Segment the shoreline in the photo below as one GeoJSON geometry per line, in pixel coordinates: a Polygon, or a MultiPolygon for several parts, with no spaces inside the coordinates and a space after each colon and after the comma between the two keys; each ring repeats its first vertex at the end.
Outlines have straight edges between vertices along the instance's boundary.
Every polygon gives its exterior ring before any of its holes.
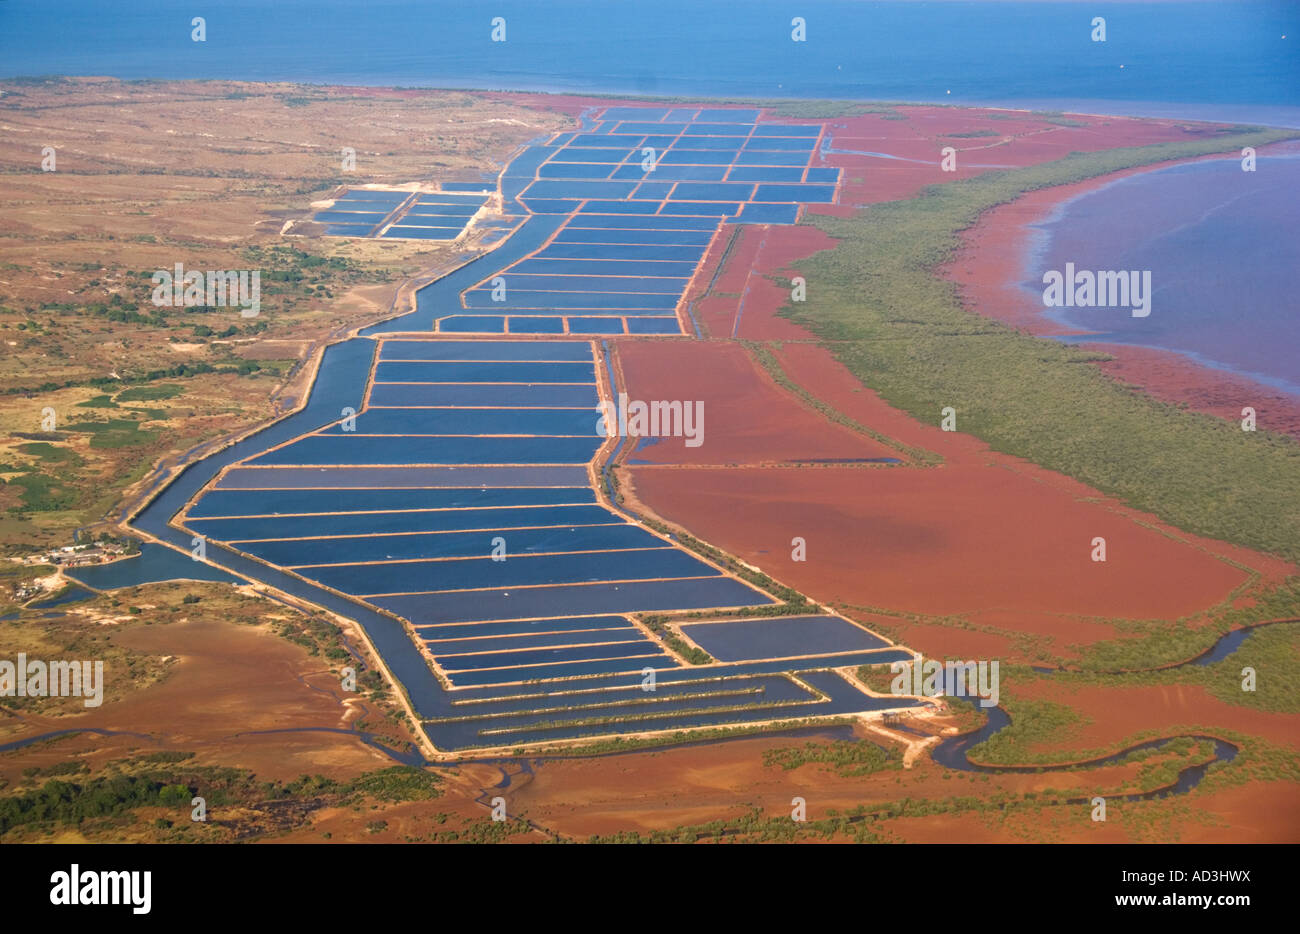
{"type": "MultiPolygon", "coordinates": [[[[1073,328],[1048,316],[1039,302],[1023,286],[1030,255],[1043,244],[1044,232],[1039,228],[1072,201],[1127,177],[1194,162],[1230,158],[1219,154],[1126,170],[1068,185],[1039,189],[989,211],[961,236],[961,246],[941,268],[943,277],[955,285],[964,309],[1036,337],[1084,337],[1091,332],[1073,328]]],[[[1179,351],[1098,340],[1077,340],[1078,348],[1109,354],[1113,359],[1093,364],[1109,377],[1162,402],[1187,406],[1195,411],[1238,422],[1244,406],[1254,407],[1259,428],[1300,437],[1300,397],[1228,369],[1208,366],[1179,351]]]]}
{"type": "Polygon", "coordinates": [[[1235,124],[1277,129],[1300,129],[1300,105],[1281,103],[1256,104],[1117,99],[1061,98],[952,97],[910,98],[839,97],[816,94],[801,96],[746,95],[723,91],[700,94],[653,94],[542,83],[509,87],[492,87],[467,83],[393,84],[377,83],[362,76],[303,78],[279,77],[256,78],[167,76],[130,77],[108,74],[62,73],[2,75],[0,83],[48,80],[147,82],[227,82],[293,86],[306,89],[366,92],[386,91],[400,96],[432,92],[462,93],[509,98],[517,96],[585,99],[602,106],[617,101],[650,104],[707,104],[773,108],[789,105],[833,104],[884,107],[939,107],[957,110],[993,110],[1029,114],[1057,113],[1082,116],[1213,124],[1235,124]]]}

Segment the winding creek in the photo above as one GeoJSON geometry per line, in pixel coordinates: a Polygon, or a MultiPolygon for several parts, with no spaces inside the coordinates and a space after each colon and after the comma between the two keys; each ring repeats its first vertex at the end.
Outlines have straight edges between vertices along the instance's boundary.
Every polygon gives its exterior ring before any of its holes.
{"type": "MultiPolygon", "coordinates": [[[[1009,726],[1012,721],[1004,709],[1000,706],[989,709],[987,722],[977,730],[944,739],[931,750],[931,757],[941,766],[960,771],[994,774],[1025,773],[1042,773],[1080,770],[1114,764],[1135,753],[1152,749],[1159,749],[1179,739],[1191,739],[1210,742],[1214,749],[1214,760],[1189,766],[1181,770],[1175,782],[1149,791],[1119,795],[1120,800],[1131,801],[1149,800],[1189,792],[1201,782],[1212,762],[1231,762],[1241,749],[1234,744],[1210,735],[1189,734],[1161,738],[1137,743],[1110,754],[1089,760],[1054,764],[996,765],[973,762],[968,758],[969,751],[1009,726]]],[[[1068,803],[1078,803],[1088,799],[1069,799],[1068,803]]]]}
{"type": "MultiPolygon", "coordinates": [[[[1012,719],[999,705],[989,710],[987,722],[977,730],[943,739],[931,752],[931,757],[940,765],[954,770],[995,774],[1016,773],[1041,773],[1098,767],[1116,763],[1132,754],[1150,749],[1159,749],[1176,740],[1187,738],[1212,743],[1214,751],[1214,762],[1231,762],[1241,750],[1234,744],[1210,735],[1186,734],[1141,742],[1102,757],[1075,762],[1054,764],[997,765],[972,762],[968,756],[969,751],[1009,726],[1012,719]]],[[[1209,648],[1192,658],[1170,665],[1149,669],[1118,670],[1097,673],[1116,675],[1173,670],[1190,666],[1203,667],[1225,660],[1237,651],[1254,631],[1265,626],[1300,622],[1300,619],[1281,619],[1263,622],[1237,629],[1223,635],[1209,648]]],[[[1148,800],[1191,791],[1203,779],[1211,762],[1184,767],[1175,783],[1150,791],[1119,796],[1126,801],[1148,800]]],[[[1035,668],[1036,672],[1065,677],[1076,672],[1065,669],[1035,668]]]]}
{"type": "MultiPolygon", "coordinates": [[[[483,788],[475,801],[488,808],[494,795],[511,788],[519,778],[530,777],[544,764],[579,758],[604,758],[708,745],[735,740],[778,737],[791,739],[814,737],[836,741],[855,741],[853,725],[833,726],[814,726],[756,734],[703,738],[628,749],[613,749],[603,752],[568,755],[557,753],[536,756],[496,757],[460,760],[450,764],[428,759],[414,743],[400,751],[379,741],[375,733],[356,729],[321,727],[303,727],[239,732],[232,737],[312,733],[326,733],[353,737],[400,765],[418,768],[484,765],[498,769],[499,777],[497,783],[483,788]]],[[[1214,762],[1231,762],[1241,750],[1235,744],[1201,733],[1147,740],[1098,758],[1061,764],[990,765],[973,762],[967,757],[970,750],[1012,724],[1009,716],[1000,706],[990,709],[986,724],[974,731],[946,738],[930,751],[934,761],[946,768],[967,772],[995,774],[1074,771],[1114,764],[1135,753],[1163,747],[1182,738],[1212,743],[1214,759],[1182,768],[1174,783],[1144,792],[1127,793],[1111,797],[1130,802],[1151,800],[1191,792],[1202,780],[1214,762]]],[[[67,728],[0,744],[0,754],[66,736],[85,733],[108,737],[127,736],[158,745],[160,738],[137,732],[96,728],[67,728]]],[[[1087,802],[1087,797],[1067,799],[1070,804],[1087,802]]],[[[904,732],[921,734],[906,728],[904,732]]]]}

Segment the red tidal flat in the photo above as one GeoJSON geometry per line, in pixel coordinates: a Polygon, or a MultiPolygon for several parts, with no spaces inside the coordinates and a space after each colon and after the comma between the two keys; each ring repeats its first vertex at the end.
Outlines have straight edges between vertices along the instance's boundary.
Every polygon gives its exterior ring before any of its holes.
{"type": "Polygon", "coordinates": [[[1063,743],[1038,745],[1033,750],[1113,748],[1141,731],[1167,729],[1168,725],[1192,723],[1211,731],[1216,727],[1246,732],[1292,747],[1296,746],[1296,715],[1261,710],[1225,703],[1198,685],[1135,685],[1131,687],[1102,686],[1078,686],[1062,699],[1058,686],[1040,680],[1019,684],[1015,688],[1017,695],[1038,699],[1066,700],[1072,708],[1088,720],[1063,743]]]}
{"type": "Polygon", "coordinates": [[[704,414],[702,444],[689,448],[684,437],[667,437],[648,445],[640,444],[630,457],[658,464],[775,464],[822,459],[862,459],[898,456],[895,451],[845,427],[833,423],[778,386],[751,358],[742,345],[730,343],[644,341],[619,342],[617,352],[623,376],[620,388],[633,400],[702,402],[704,414]]]}
{"type": "MultiPolygon", "coordinates": [[[[793,380],[853,419],[899,441],[943,454],[944,467],[656,468],[632,466],[633,496],[643,505],[820,600],[931,614],[961,613],[1003,629],[1057,635],[1071,642],[1116,638],[1117,632],[1099,622],[1081,630],[1081,616],[1175,618],[1214,606],[1247,578],[1230,560],[1259,571],[1268,586],[1294,570],[1289,564],[1240,548],[1175,531],[1067,477],[991,451],[977,439],[925,425],[886,405],[821,347],[789,343],[775,353],[793,380]],[[1096,536],[1107,538],[1108,561],[1091,561],[1091,541],[1096,536]],[[791,538],[807,540],[807,562],[791,561],[791,538]]],[[[742,353],[732,343],[623,344],[634,363],[625,369],[629,386],[704,386],[710,379],[743,387],[742,353]]],[[[737,453],[783,451],[789,424],[776,406],[750,388],[738,394],[757,402],[736,439],[724,438],[723,456],[701,459],[660,442],[636,455],[659,464],[751,464],[737,453]]],[[[778,400],[783,391],[773,384],[768,396],[778,400]]],[[[909,642],[934,652],[923,637],[909,642]]]]}
{"type": "MultiPolygon", "coordinates": [[[[1179,617],[1213,605],[1246,579],[1246,573],[1188,543],[1173,540],[1100,503],[1084,501],[1013,471],[993,468],[867,469],[839,467],[730,470],[632,468],[637,497],[656,512],[819,600],[938,615],[1011,608],[1039,613],[1156,618],[1179,617]],[[1107,539],[1108,561],[1091,561],[1091,540],[1097,535],[1107,539]],[[791,560],[792,538],[806,539],[806,561],[791,560]]],[[[1060,619],[1060,636],[1074,638],[1070,620],[1060,619]]]]}

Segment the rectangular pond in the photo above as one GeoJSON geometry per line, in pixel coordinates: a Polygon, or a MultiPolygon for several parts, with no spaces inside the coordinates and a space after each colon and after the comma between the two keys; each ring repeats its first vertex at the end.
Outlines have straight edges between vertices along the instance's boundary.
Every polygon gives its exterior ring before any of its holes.
{"type": "Polygon", "coordinates": [[[592,383],[594,379],[594,365],[589,356],[586,361],[518,361],[502,362],[480,361],[447,361],[435,362],[382,359],[375,369],[375,382],[432,383],[592,383]]]}
{"type": "Polygon", "coordinates": [[[358,414],[351,432],[345,430],[345,424],[334,425],[325,431],[330,434],[387,435],[482,435],[579,436],[594,434],[595,413],[570,409],[377,409],[358,414]]]}
{"type": "Polygon", "coordinates": [[[465,406],[490,408],[505,407],[541,408],[564,407],[589,409],[597,405],[599,398],[594,386],[580,385],[528,385],[404,384],[377,384],[371,388],[370,406],[465,406]]]}
{"type": "Polygon", "coordinates": [[[355,511],[407,510],[594,503],[594,492],[588,488],[569,488],[415,489],[361,489],[344,492],[331,489],[242,490],[216,489],[205,493],[187,514],[194,518],[330,513],[355,511]]]}
{"type": "Polygon", "coordinates": [[[490,556],[499,545],[503,556],[571,552],[595,550],[626,550],[662,547],[667,543],[632,524],[529,529],[491,530],[393,535],[376,535],[241,544],[242,550],[284,567],[299,567],[314,564],[354,563],[490,556]]]}
{"type": "Polygon", "coordinates": [[[588,632],[605,629],[625,629],[631,624],[626,616],[595,615],[591,616],[507,621],[487,623],[448,624],[416,627],[417,634],[423,639],[436,640],[559,632],[588,632]]]}
{"type": "Polygon", "coordinates": [[[586,341],[552,342],[492,340],[461,341],[447,340],[389,340],[381,341],[379,360],[488,361],[590,361],[592,357],[591,345],[586,341]]]}
{"type": "MultiPolygon", "coordinates": [[[[504,560],[482,557],[389,564],[362,564],[304,568],[299,573],[333,588],[351,593],[383,595],[473,590],[610,581],[631,581],[713,575],[719,573],[687,553],[661,540],[656,548],[579,554],[507,555],[504,560]]],[[[490,538],[481,554],[490,554],[490,538]]]]}
{"type": "Polygon", "coordinates": [[[659,610],[754,606],[773,602],[744,583],[730,578],[716,577],[648,582],[567,585],[505,590],[470,591],[374,598],[370,602],[411,620],[413,624],[486,621],[575,614],[601,614],[659,610]]]}
{"type": "Polygon", "coordinates": [[[498,437],[476,438],[464,437],[390,436],[358,438],[355,434],[329,434],[308,436],[247,461],[254,465],[372,465],[381,466],[418,464],[441,465],[495,464],[585,464],[593,458],[604,439],[595,436],[587,437],[498,437]]]}
{"type": "Polygon", "coordinates": [[[681,628],[684,634],[720,662],[758,660],[886,648],[889,643],[844,619],[832,616],[801,616],[684,624],[681,628]]]}
{"type": "Polygon", "coordinates": [[[626,520],[598,505],[574,505],[428,511],[381,512],[246,518],[226,518],[191,520],[187,525],[201,535],[225,541],[269,539],[306,538],[364,533],[370,534],[453,531],[477,529],[488,530],[531,527],[624,524],[626,520]]]}

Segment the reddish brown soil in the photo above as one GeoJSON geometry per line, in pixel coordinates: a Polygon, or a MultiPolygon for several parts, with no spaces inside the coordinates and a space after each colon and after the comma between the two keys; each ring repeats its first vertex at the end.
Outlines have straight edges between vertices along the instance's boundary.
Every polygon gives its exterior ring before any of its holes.
{"type": "Polygon", "coordinates": [[[778,311],[791,302],[791,290],[770,278],[775,275],[787,281],[799,274],[793,267],[795,262],[821,251],[833,248],[836,241],[815,228],[806,226],[772,226],[764,228],[763,242],[753,267],[748,271],[746,288],[737,311],[739,322],[736,328],[736,337],[757,340],[804,340],[812,336],[807,330],[777,315],[778,311]]]}
{"type": "MultiPolygon", "coordinates": [[[[1177,617],[1210,607],[1247,579],[1245,573],[1192,546],[1171,539],[1095,502],[1086,502],[1015,472],[996,468],[866,469],[830,467],[821,469],[785,468],[738,471],[632,468],[637,495],[656,512],[819,600],[939,615],[994,609],[1147,618],[1177,617]],[[1107,538],[1108,562],[1092,562],[1089,545],[1094,535],[1107,538]],[[797,535],[807,541],[807,561],[792,561],[790,540],[797,535]]],[[[1058,619],[1060,635],[1073,638],[1069,619],[1058,619]]]]}
{"type": "MultiPolygon", "coordinates": [[[[774,352],[791,379],[855,420],[903,443],[942,453],[946,464],[935,468],[833,466],[765,469],[631,466],[631,495],[644,506],[822,601],[926,614],[964,614],[977,626],[1055,637],[1054,650],[1120,636],[1111,626],[1079,617],[1176,618],[1215,606],[1247,578],[1231,561],[1256,569],[1267,586],[1291,572],[1289,564],[1236,547],[1179,533],[1064,476],[992,451],[977,439],[919,423],[884,403],[823,349],[809,344],[787,344],[774,352]],[[1108,562],[1091,562],[1091,542],[1096,535],[1107,539],[1108,562]],[[790,560],[793,537],[807,540],[807,561],[790,560]]],[[[762,375],[763,396],[740,375],[756,372],[737,345],[715,342],[656,344],[621,344],[626,356],[624,385],[632,398],[690,398],[696,388],[715,383],[738,390],[705,410],[729,413],[706,421],[706,444],[696,451],[712,451],[711,424],[724,430],[720,456],[702,457],[661,441],[636,456],[660,464],[747,463],[732,451],[784,454],[791,450],[789,430],[811,430],[806,413],[795,423],[787,405],[803,407],[762,375]]],[[[940,628],[905,626],[898,631],[905,642],[932,654],[975,648],[975,637],[940,628]]]]}
{"type": "Polygon", "coordinates": [[[198,619],[161,626],[137,627],[114,635],[120,645],[149,654],[180,656],[165,681],[129,694],[119,701],[67,717],[28,717],[27,730],[7,737],[10,741],[55,730],[97,728],[147,734],[149,739],[128,736],[80,737],[32,750],[0,763],[0,774],[30,766],[45,766],[71,758],[73,749],[93,749],[95,758],[120,756],[133,749],[141,753],[163,750],[195,752],[198,762],[246,768],[265,779],[291,780],[307,773],[341,778],[388,766],[392,761],[345,733],[297,732],[255,735],[264,730],[346,728],[360,710],[350,713],[336,678],[305,650],[271,633],[267,627],[252,627],[198,619]]]}
{"type": "MultiPolygon", "coordinates": [[[[789,817],[792,796],[804,796],[810,821],[825,817],[831,809],[846,811],[861,803],[892,801],[906,796],[931,798],[954,794],[967,786],[940,779],[940,769],[927,763],[908,773],[905,787],[895,783],[896,771],[865,777],[843,777],[816,763],[789,770],[763,764],[764,751],[802,746],[815,738],[771,736],[700,746],[576,760],[546,760],[538,763],[532,780],[506,792],[511,807],[526,811],[530,818],[578,838],[627,830],[643,832],[703,824],[720,819],[745,817],[755,807],[770,817],[789,817]]],[[[1023,778],[998,776],[993,787],[1020,787],[1023,778]]]]}
{"type": "Polygon", "coordinates": [[[1026,611],[1013,611],[999,609],[971,613],[968,617],[972,623],[1008,632],[1057,637],[1054,649],[1068,655],[1068,644],[1088,645],[1097,642],[1136,637],[1131,633],[1123,632],[1110,623],[1071,614],[1063,614],[1059,617],[1026,611]],[[1068,639],[1059,637],[1063,629],[1069,631],[1068,639]]]}
{"type": "MultiPolygon", "coordinates": [[[[712,292],[743,294],[763,242],[764,227],[756,225],[734,225],[726,224],[720,230],[716,238],[722,243],[728,243],[734,230],[735,238],[731,245],[728,261],[712,282],[712,292]]],[[[719,338],[729,334],[718,334],[719,338]]],[[[716,258],[721,259],[720,253],[716,258]]]]}
{"type": "Polygon", "coordinates": [[[794,262],[835,246],[835,241],[813,227],[773,225],[724,225],[712,244],[686,295],[686,303],[694,303],[693,311],[706,336],[719,339],[734,337],[762,340],[805,340],[813,336],[804,329],[775,315],[790,299],[790,290],[770,278],[775,275],[788,280],[798,274],[791,267],[794,262]],[[730,252],[725,251],[727,243],[732,243],[730,252]]]}
{"type": "Polygon", "coordinates": [[[623,386],[632,400],[703,401],[703,444],[689,448],[684,437],[670,437],[638,446],[630,457],[658,464],[778,464],[817,459],[890,457],[896,452],[845,427],[834,424],[779,387],[751,358],[742,345],[729,343],[644,341],[620,342],[616,350],[623,374],[623,386]]]}
{"type": "MultiPolygon", "coordinates": [[[[958,432],[943,432],[936,425],[924,424],[889,406],[822,347],[804,344],[788,344],[774,351],[789,377],[816,396],[852,418],[906,444],[942,453],[947,467],[972,464],[1000,466],[1028,474],[1034,481],[1054,485],[1077,498],[1099,497],[1098,493],[1085,485],[1060,474],[1040,468],[1014,457],[992,453],[984,442],[958,432]]],[[[1263,574],[1265,582],[1274,583],[1297,570],[1291,564],[1241,547],[1179,533],[1180,537],[1207,547],[1230,560],[1253,568],[1263,574]]]]}
{"type": "Polygon", "coordinates": [[[899,642],[923,652],[928,658],[936,655],[934,651],[925,651],[925,647],[942,646],[942,652],[937,656],[964,659],[1003,659],[1013,656],[1014,644],[1010,636],[971,629],[961,629],[947,626],[905,622],[892,628],[891,633],[899,642]]]}
{"type": "Polygon", "coordinates": [[[956,432],[943,432],[936,424],[925,424],[888,405],[872,390],[866,387],[824,347],[805,343],[791,343],[771,349],[790,379],[846,416],[906,445],[922,448],[942,454],[948,464],[969,462],[988,463],[987,446],[974,437],[956,432]]]}
{"type": "Polygon", "coordinates": [[[1212,818],[1207,826],[1189,825],[1180,836],[1181,842],[1196,843],[1223,841],[1253,843],[1295,844],[1300,823],[1300,799],[1291,783],[1275,782],[1258,782],[1197,796],[1197,807],[1212,818]]]}
{"type": "Polygon", "coordinates": [[[1156,398],[1235,421],[1242,420],[1244,407],[1254,407],[1257,428],[1289,434],[1300,439],[1300,398],[1284,393],[1245,377],[1196,365],[1180,354],[1154,349],[1098,343],[1081,345],[1115,355],[1114,360],[1097,364],[1104,372],[1123,383],[1136,386],[1156,398]]]}
{"type": "Polygon", "coordinates": [[[1051,809],[1010,820],[994,813],[943,814],[924,817],[898,818],[881,822],[879,827],[911,843],[974,843],[1063,842],[1098,843],[1153,842],[1153,833],[1160,833],[1160,842],[1199,843],[1221,842],[1290,844],[1295,842],[1295,827],[1300,826],[1300,807],[1291,784],[1272,781],[1197,795],[1192,804],[1199,818],[1193,821],[1180,820],[1172,831],[1154,831],[1147,821],[1139,818],[1135,826],[1126,821],[1126,810],[1112,810],[1104,822],[1065,820],[1051,809]]]}
{"type": "MultiPolygon", "coordinates": [[[[906,798],[935,801],[960,796],[1056,791],[1065,797],[1117,790],[1138,777],[1135,763],[1073,772],[975,775],[949,772],[923,757],[909,770],[890,770],[863,776],[842,775],[827,765],[812,762],[789,770],[763,763],[764,752],[820,741],[813,738],[769,736],[700,746],[585,759],[537,761],[534,776],[507,789],[508,807],[572,839],[631,830],[644,833],[746,816],[754,808],[769,818],[788,819],[794,795],[805,798],[809,820],[906,798]]],[[[1076,810],[1052,806],[1005,815],[993,807],[981,813],[939,813],[924,817],[887,820],[873,827],[891,837],[912,842],[1011,842],[1072,840],[1106,842],[1136,839],[1121,818],[1098,827],[1076,810]]],[[[1273,819],[1267,808],[1253,808],[1232,789],[1212,796],[1173,799],[1173,803],[1192,801],[1205,818],[1193,828],[1196,840],[1229,840],[1240,831],[1249,839],[1284,839],[1269,827],[1273,819]]],[[[857,736],[889,746],[889,741],[859,728],[857,736]]],[[[1294,813],[1294,801],[1287,801],[1282,814],[1294,813]]],[[[1271,794],[1266,799],[1276,803],[1286,796],[1271,794]]],[[[1275,782],[1265,788],[1287,789],[1275,782]]]]}
{"type": "Polygon", "coordinates": [[[1062,703],[1092,722],[1078,727],[1065,742],[1036,746],[1033,751],[1113,749],[1128,741],[1134,734],[1150,730],[1172,732],[1175,726],[1193,726],[1213,733],[1216,728],[1252,734],[1285,746],[1300,747],[1300,715],[1270,712],[1224,703],[1198,685],[1135,685],[1131,687],[1097,686],[1072,686],[1057,676],[1015,686],[1016,695],[1062,703]]]}

